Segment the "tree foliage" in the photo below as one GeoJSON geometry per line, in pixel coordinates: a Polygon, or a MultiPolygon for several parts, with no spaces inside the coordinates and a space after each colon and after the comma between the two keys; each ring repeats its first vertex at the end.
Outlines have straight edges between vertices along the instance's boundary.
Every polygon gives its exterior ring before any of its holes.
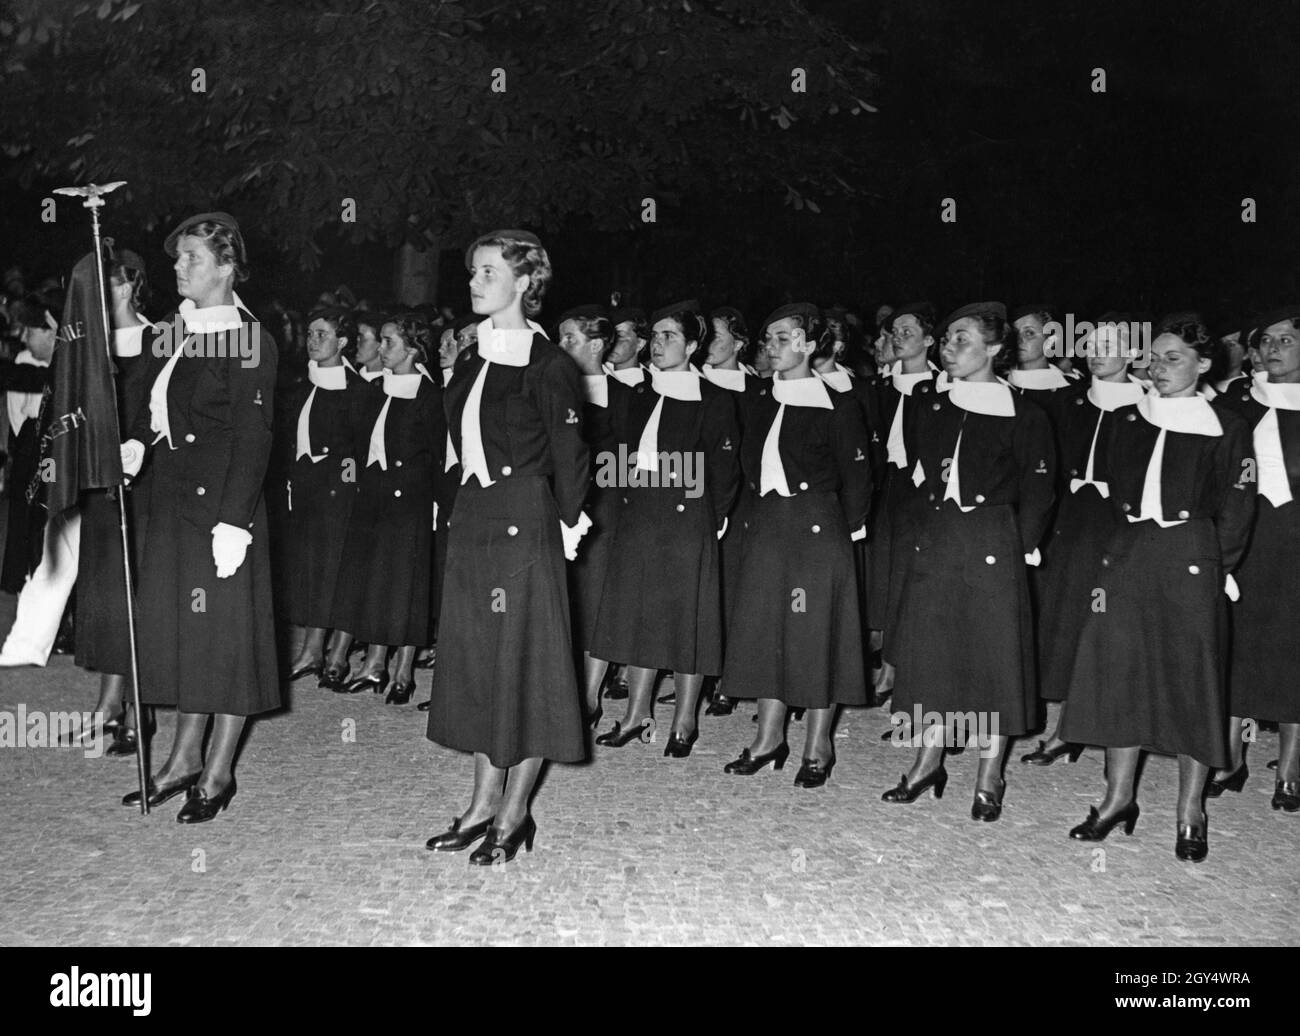
{"type": "Polygon", "coordinates": [[[490,0],[347,0],[144,2],[121,0],[17,0],[0,20],[4,57],[0,88],[7,109],[3,175],[27,184],[40,177],[130,182],[118,211],[153,229],[198,209],[226,206],[257,217],[260,229],[310,268],[329,229],[353,241],[456,240],[495,224],[557,228],[575,217],[598,232],[641,229],[644,198],[654,198],[662,223],[683,198],[782,202],[815,220],[827,202],[855,196],[867,158],[875,53],[792,0],[536,0],[526,5],[490,0]],[[356,222],[343,222],[345,199],[355,201],[356,222]],[[807,92],[794,92],[795,69],[803,69],[807,92]]]}

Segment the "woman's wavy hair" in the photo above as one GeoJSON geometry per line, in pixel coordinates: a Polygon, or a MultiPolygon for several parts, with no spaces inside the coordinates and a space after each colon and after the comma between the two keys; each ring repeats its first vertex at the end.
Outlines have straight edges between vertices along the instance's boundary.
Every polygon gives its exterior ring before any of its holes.
{"type": "Polygon", "coordinates": [[[202,240],[213,254],[219,265],[234,265],[233,281],[237,284],[242,283],[249,278],[249,270],[244,242],[240,232],[222,223],[206,220],[183,226],[177,236],[192,236],[202,240]]]}
{"type": "Polygon", "coordinates": [[[384,322],[395,325],[398,335],[407,347],[415,350],[417,354],[416,362],[428,368],[430,355],[435,349],[433,331],[427,319],[421,314],[411,309],[387,317],[384,322]]]}
{"type": "Polygon", "coordinates": [[[1226,375],[1228,360],[1226,349],[1198,312],[1185,311],[1166,315],[1157,324],[1153,332],[1153,340],[1163,334],[1171,334],[1195,350],[1199,358],[1211,360],[1209,370],[1198,378],[1198,384],[1217,381],[1226,375]]]}
{"type": "Polygon", "coordinates": [[[328,306],[319,308],[310,313],[307,319],[308,326],[318,319],[327,322],[339,338],[346,339],[341,351],[345,356],[350,348],[354,354],[357,335],[357,323],[352,313],[343,306],[328,306]]]}
{"type": "Polygon", "coordinates": [[[965,316],[975,320],[985,345],[1000,344],[1001,348],[993,359],[993,370],[996,377],[1004,377],[1017,366],[1017,336],[1014,326],[1002,315],[994,309],[980,309],[965,316]]]}
{"type": "Polygon", "coordinates": [[[535,317],[541,310],[541,302],[553,275],[550,259],[544,247],[530,242],[494,233],[480,237],[467,249],[465,260],[467,269],[472,268],[472,258],[475,250],[482,247],[499,247],[503,259],[510,268],[514,277],[528,275],[530,283],[522,298],[522,307],[525,317],[535,317]]]}
{"type": "Polygon", "coordinates": [[[614,326],[607,316],[584,316],[570,315],[565,317],[563,321],[572,321],[585,339],[600,339],[603,345],[600,359],[602,364],[614,345],[615,339],[614,326]]]}
{"type": "Polygon", "coordinates": [[[711,312],[709,319],[709,337],[712,338],[714,334],[712,324],[714,320],[722,320],[728,331],[737,342],[737,355],[740,361],[748,362],[755,345],[744,318],[739,312],[725,308],[711,312]]]}
{"type": "Polygon", "coordinates": [[[130,284],[132,290],[131,305],[137,312],[147,304],[150,294],[146,272],[135,255],[119,254],[109,260],[106,266],[110,282],[130,284]]]}
{"type": "Polygon", "coordinates": [[[360,329],[363,325],[371,328],[377,339],[380,335],[384,321],[381,314],[363,310],[355,310],[351,315],[353,331],[342,351],[346,359],[351,363],[355,364],[358,350],[360,329]]]}

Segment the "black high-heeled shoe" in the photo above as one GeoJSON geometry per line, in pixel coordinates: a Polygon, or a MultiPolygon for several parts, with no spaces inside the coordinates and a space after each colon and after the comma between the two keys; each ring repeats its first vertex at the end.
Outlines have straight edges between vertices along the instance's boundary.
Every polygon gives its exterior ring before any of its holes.
{"type": "Polygon", "coordinates": [[[319,661],[304,663],[291,670],[286,679],[290,682],[294,681],[308,675],[320,675],[323,669],[323,662],[319,661]]]}
{"type": "Polygon", "coordinates": [[[380,673],[365,674],[351,681],[344,689],[343,693],[354,694],[370,689],[377,694],[382,693],[389,683],[390,675],[386,670],[380,673]]]}
{"type": "Polygon", "coordinates": [[[588,729],[593,730],[598,726],[603,717],[603,702],[598,699],[596,706],[593,710],[584,703],[584,723],[588,729]]]}
{"type": "Polygon", "coordinates": [[[426,669],[431,670],[435,668],[437,655],[436,648],[430,648],[428,655],[418,656],[412,666],[417,669],[426,669]]]}
{"type": "Polygon", "coordinates": [[[415,684],[413,680],[409,682],[395,681],[394,682],[385,699],[385,704],[402,705],[408,704],[415,690],[415,684]]]}
{"type": "Polygon", "coordinates": [[[225,788],[212,797],[208,797],[196,783],[190,791],[186,802],[178,814],[177,821],[184,824],[195,824],[209,821],[214,818],[228,807],[237,790],[236,780],[232,774],[230,781],[225,788]]]}
{"type": "Polygon", "coordinates": [[[927,789],[932,789],[934,799],[942,798],[948,779],[948,773],[941,763],[936,769],[913,784],[908,783],[906,775],[902,776],[898,785],[882,794],[882,801],[894,803],[912,803],[927,789]]]}
{"type": "Polygon", "coordinates": [[[1178,824],[1175,848],[1175,855],[1180,860],[1188,862],[1201,862],[1208,856],[1207,824],[1203,813],[1200,824],[1190,825],[1178,824]]]}
{"type": "Polygon", "coordinates": [[[654,723],[653,719],[648,718],[637,725],[624,729],[620,720],[615,722],[615,727],[595,739],[596,744],[604,746],[620,748],[637,739],[646,740],[644,734],[649,729],[653,729],[654,723]]]}
{"type": "Polygon", "coordinates": [[[676,732],[672,732],[663,753],[664,757],[685,758],[690,755],[694,744],[698,739],[699,733],[698,728],[685,739],[680,738],[676,732]]]}
{"type": "Polygon", "coordinates": [[[613,701],[624,700],[628,698],[629,694],[629,686],[626,678],[620,678],[611,682],[606,697],[613,701]]]}
{"type": "Polygon", "coordinates": [[[1069,835],[1070,839],[1095,842],[1104,840],[1115,827],[1123,824],[1124,834],[1131,837],[1140,813],[1138,805],[1134,799],[1125,807],[1103,820],[1096,807],[1090,807],[1087,819],[1081,824],[1070,830],[1069,835]]]}
{"type": "Polygon", "coordinates": [[[720,716],[729,715],[734,711],[736,704],[735,699],[719,693],[714,693],[704,713],[710,716],[720,716]]]}
{"type": "Polygon", "coordinates": [[[1300,780],[1294,781],[1277,781],[1270,805],[1273,810],[1295,813],[1300,812],[1300,780]]]}
{"type": "MultiPolygon", "coordinates": [[[[153,777],[147,782],[146,789],[150,808],[156,807],[183,792],[187,792],[196,786],[203,771],[198,771],[180,779],[160,785],[155,784],[153,777]]],[[[121,801],[124,807],[139,806],[141,793],[137,790],[124,795],[121,801]]]]}
{"type": "Polygon", "coordinates": [[[836,761],[834,755],[824,764],[812,758],[804,757],[800,768],[794,780],[794,786],[809,788],[821,787],[825,784],[836,761]]]}
{"type": "Polygon", "coordinates": [[[499,862],[509,862],[515,858],[521,845],[531,853],[536,832],[536,824],[530,814],[511,834],[507,835],[494,826],[489,828],[486,839],[470,857],[469,864],[477,866],[488,866],[499,862]]]}
{"type": "Polygon", "coordinates": [[[324,667],[318,682],[318,688],[328,689],[337,693],[344,693],[344,685],[350,670],[346,663],[342,665],[331,665],[324,667]]]}
{"type": "Polygon", "coordinates": [[[802,720],[805,714],[805,707],[796,707],[789,710],[789,715],[792,720],[797,722],[802,720]]]}
{"type": "Polygon", "coordinates": [[[971,810],[972,819],[984,822],[996,822],[1002,814],[1002,801],[1005,793],[1006,781],[999,781],[999,788],[996,793],[977,788],[975,792],[971,810]]]}
{"type": "Polygon", "coordinates": [[[432,698],[424,701],[417,704],[417,711],[426,712],[430,710],[432,703],[432,698]]]}
{"type": "Polygon", "coordinates": [[[468,827],[462,827],[463,818],[459,817],[454,819],[449,829],[429,839],[426,843],[426,849],[437,852],[453,852],[462,851],[487,834],[494,817],[468,827]]]}
{"type": "Polygon", "coordinates": [[[1084,750],[1085,746],[1078,744],[1064,743],[1054,748],[1048,749],[1045,742],[1040,740],[1036,750],[1022,756],[1020,762],[1038,766],[1050,766],[1063,756],[1068,756],[1070,763],[1077,762],[1084,750]]]}
{"type": "Polygon", "coordinates": [[[783,742],[772,751],[753,756],[748,748],[743,749],[741,755],[736,759],[724,766],[724,773],[748,776],[756,774],[771,762],[774,770],[782,770],[789,755],[789,748],[787,743],[783,742]]]}
{"type": "Polygon", "coordinates": [[[1249,774],[1248,765],[1243,761],[1242,765],[1227,777],[1221,780],[1212,778],[1206,782],[1205,793],[1207,797],[1219,797],[1226,791],[1240,793],[1249,774]]]}
{"type": "Polygon", "coordinates": [[[657,698],[657,702],[661,704],[675,705],[677,698],[675,689],[657,698]]]}

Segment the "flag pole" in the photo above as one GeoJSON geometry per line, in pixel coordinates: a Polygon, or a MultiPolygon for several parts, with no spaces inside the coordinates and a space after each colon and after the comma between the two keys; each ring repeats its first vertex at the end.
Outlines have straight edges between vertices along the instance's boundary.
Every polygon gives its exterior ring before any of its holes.
{"type": "MultiPolygon", "coordinates": [[[[148,769],[146,763],[146,727],[140,696],[139,668],[128,523],[125,501],[126,475],[117,487],[119,526],[122,543],[123,573],[127,622],[131,661],[132,694],[137,723],[136,754],[141,811],[142,815],[149,815],[148,790],[148,769]]],[[[99,210],[104,205],[103,196],[126,183],[120,181],[104,185],[91,184],[84,187],[58,189],[54,193],[83,197],[83,206],[91,211],[95,261],[95,278],[108,358],[112,362],[111,344],[113,337],[109,319],[104,279],[99,210]]],[[[110,393],[114,416],[114,426],[118,431],[120,441],[121,431],[116,392],[110,393]]]]}

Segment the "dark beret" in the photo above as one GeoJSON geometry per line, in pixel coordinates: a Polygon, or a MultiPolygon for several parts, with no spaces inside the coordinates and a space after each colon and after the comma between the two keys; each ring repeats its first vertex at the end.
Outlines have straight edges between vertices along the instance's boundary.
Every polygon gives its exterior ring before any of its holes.
{"type": "Polygon", "coordinates": [[[942,326],[946,328],[950,326],[955,322],[968,317],[985,314],[991,314],[1005,321],[1006,317],[1006,308],[1003,303],[994,301],[986,301],[969,304],[961,307],[949,314],[942,326]]]}
{"type": "Polygon", "coordinates": [[[609,315],[612,323],[616,325],[626,322],[632,322],[638,324],[646,323],[646,315],[643,309],[636,307],[618,307],[611,310],[609,315]]]}
{"type": "Polygon", "coordinates": [[[910,315],[929,322],[933,324],[936,318],[936,310],[934,304],[928,301],[918,301],[905,304],[895,309],[890,319],[896,321],[900,316],[910,315]]]}
{"type": "Polygon", "coordinates": [[[457,335],[464,329],[470,326],[477,326],[486,317],[470,312],[457,318],[451,325],[457,335]]]}
{"type": "Polygon", "coordinates": [[[587,304],[571,308],[560,315],[556,325],[570,319],[609,319],[609,313],[608,308],[597,304],[587,304]]]}
{"type": "Polygon", "coordinates": [[[680,301],[653,311],[649,322],[651,326],[666,318],[677,317],[683,325],[684,333],[688,340],[694,340],[698,341],[703,338],[706,331],[698,300],[690,299],[680,301]],[[694,330],[686,325],[688,320],[694,323],[694,330]]]}
{"type": "Polygon", "coordinates": [[[218,211],[201,213],[183,220],[165,239],[164,250],[169,256],[175,257],[177,253],[177,243],[180,236],[190,232],[201,223],[210,222],[220,224],[233,232],[236,255],[239,261],[243,263],[247,262],[242,234],[236,220],[230,214],[218,211]]]}
{"type": "Polygon", "coordinates": [[[762,323],[759,329],[760,337],[772,323],[791,317],[797,316],[806,321],[815,321],[821,319],[821,312],[818,307],[810,303],[791,303],[775,309],[762,323]]]}
{"type": "Polygon", "coordinates": [[[739,310],[734,307],[728,306],[721,306],[712,310],[709,315],[709,320],[720,319],[724,319],[739,320],[743,325],[744,321],[743,315],[739,310]]]}
{"type": "Polygon", "coordinates": [[[1035,315],[1045,313],[1053,315],[1057,312],[1052,304],[1041,301],[1020,305],[1012,312],[1010,320],[1012,324],[1026,316],[1035,315]]]}
{"type": "Polygon", "coordinates": [[[1300,304],[1279,307],[1262,314],[1252,323],[1254,327],[1262,330],[1276,324],[1290,320],[1295,326],[1300,327],[1300,304]]]}

